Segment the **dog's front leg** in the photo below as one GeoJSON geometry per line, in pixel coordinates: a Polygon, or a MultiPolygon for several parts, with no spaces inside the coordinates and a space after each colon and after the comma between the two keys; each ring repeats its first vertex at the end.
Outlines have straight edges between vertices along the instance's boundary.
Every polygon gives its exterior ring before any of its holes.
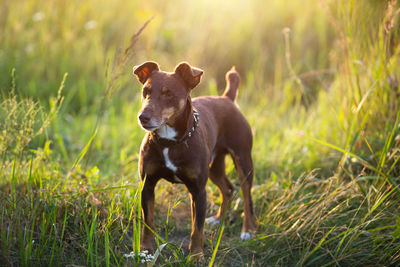
{"type": "Polygon", "coordinates": [[[203,257],[203,250],[204,236],[203,232],[206,212],[206,191],[204,186],[198,190],[190,190],[191,202],[192,226],[191,238],[189,247],[192,257],[199,258],[203,257]]]}
{"type": "Polygon", "coordinates": [[[144,219],[145,225],[143,225],[142,236],[141,246],[141,250],[147,250],[154,253],[153,246],[153,242],[154,236],[152,232],[149,228],[154,229],[154,206],[155,196],[154,191],[156,183],[156,180],[148,177],[145,182],[142,192],[142,197],[141,202],[142,208],[142,212],[144,219]]]}

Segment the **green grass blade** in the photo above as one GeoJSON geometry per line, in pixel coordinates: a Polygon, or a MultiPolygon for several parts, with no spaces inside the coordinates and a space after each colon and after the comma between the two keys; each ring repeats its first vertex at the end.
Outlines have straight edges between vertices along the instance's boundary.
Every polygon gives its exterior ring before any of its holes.
{"type": "Polygon", "coordinates": [[[304,263],[321,247],[325,240],[329,235],[336,227],[332,227],[328,232],[328,233],[324,235],[324,236],[319,242],[315,248],[309,253],[306,255],[305,255],[304,259],[300,262],[304,263]]]}
{"type": "Polygon", "coordinates": [[[222,235],[224,231],[225,225],[224,226],[224,221],[223,218],[218,229],[217,236],[217,241],[213,250],[212,256],[210,261],[208,265],[210,267],[212,267],[214,263],[218,250],[222,237],[222,235]]]}
{"type": "Polygon", "coordinates": [[[82,159],[85,155],[89,149],[91,145],[92,141],[93,141],[97,134],[97,129],[96,129],[91,137],[88,142],[80,153],[78,157],[74,163],[71,169],[74,169],[76,166],[82,159]]]}
{"type": "Polygon", "coordinates": [[[336,150],[342,153],[350,156],[358,160],[362,163],[365,164],[363,165],[369,169],[381,174],[381,175],[385,177],[385,175],[380,171],[376,168],[371,165],[365,160],[359,156],[351,152],[334,145],[318,139],[308,136],[307,137],[307,138],[318,143],[336,150]]]}
{"type": "Polygon", "coordinates": [[[109,233],[107,229],[106,228],[105,235],[105,261],[106,267],[109,267],[110,265],[110,254],[109,237],[109,233]]]}

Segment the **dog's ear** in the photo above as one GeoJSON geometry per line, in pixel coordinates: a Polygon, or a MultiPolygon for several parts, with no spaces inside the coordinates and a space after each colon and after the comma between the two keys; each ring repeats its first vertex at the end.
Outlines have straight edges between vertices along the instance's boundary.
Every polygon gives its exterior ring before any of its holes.
{"type": "Polygon", "coordinates": [[[203,70],[196,68],[192,67],[187,63],[186,62],[182,62],[176,66],[175,71],[176,74],[181,77],[184,82],[189,89],[192,89],[198,85],[200,81],[200,79],[203,73],[203,70]]]}
{"type": "Polygon", "coordinates": [[[144,84],[154,70],[159,70],[159,68],[158,64],[154,62],[149,61],[137,66],[134,66],[133,69],[133,74],[136,75],[138,80],[143,84],[144,84]]]}

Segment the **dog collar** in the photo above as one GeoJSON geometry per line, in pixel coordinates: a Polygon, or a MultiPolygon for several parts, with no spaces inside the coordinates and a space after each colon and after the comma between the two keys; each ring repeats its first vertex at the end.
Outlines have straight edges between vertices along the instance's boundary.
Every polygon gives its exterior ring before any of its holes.
{"type": "Polygon", "coordinates": [[[155,133],[152,135],[154,142],[159,144],[165,147],[169,147],[183,143],[185,143],[188,139],[192,137],[198,125],[199,121],[199,114],[197,110],[195,109],[193,109],[193,124],[192,126],[183,138],[179,140],[173,140],[162,138],[157,135],[157,133],[155,133]]]}

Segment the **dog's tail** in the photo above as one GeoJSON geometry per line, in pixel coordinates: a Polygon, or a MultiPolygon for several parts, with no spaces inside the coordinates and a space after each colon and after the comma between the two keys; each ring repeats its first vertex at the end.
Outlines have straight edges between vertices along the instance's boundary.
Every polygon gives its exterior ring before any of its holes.
{"type": "Polygon", "coordinates": [[[227,96],[229,98],[233,101],[235,101],[236,98],[238,93],[238,88],[240,81],[240,76],[238,72],[236,70],[234,66],[233,66],[230,71],[227,72],[225,77],[226,79],[226,88],[223,94],[223,96],[227,96]]]}

